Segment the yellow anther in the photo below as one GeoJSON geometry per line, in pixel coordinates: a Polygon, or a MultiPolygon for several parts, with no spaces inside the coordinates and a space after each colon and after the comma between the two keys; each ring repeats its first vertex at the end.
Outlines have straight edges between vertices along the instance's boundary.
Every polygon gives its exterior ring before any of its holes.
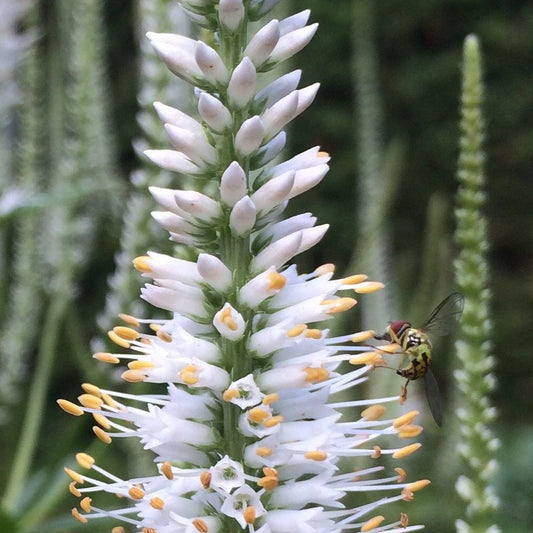
{"type": "Polygon", "coordinates": [[[199,379],[196,373],[198,369],[193,365],[189,365],[185,367],[180,371],[180,377],[184,384],[189,385],[193,385],[197,383],[199,379]]]}
{"type": "Polygon", "coordinates": [[[256,511],[254,507],[252,506],[247,506],[243,511],[243,517],[246,523],[248,524],[252,524],[255,522],[256,516],[256,511]]]}
{"type": "Polygon", "coordinates": [[[378,527],[384,521],[385,517],[380,515],[374,517],[366,522],[361,528],[361,532],[367,532],[378,527]]]}
{"type": "Polygon", "coordinates": [[[393,469],[398,473],[399,477],[397,482],[399,483],[403,483],[405,481],[406,477],[406,473],[404,469],[400,467],[393,469]]]}
{"type": "Polygon", "coordinates": [[[400,522],[400,523],[403,528],[407,528],[409,524],[409,519],[407,514],[402,512],[401,511],[400,522]]]}
{"type": "Polygon", "coordinates": [[[412,501],[414,498],[414,493],[407,488],[403,488],[401,492],[401,495],[404,501],[412,501]]]}
{"type": "Polygon", "coordinates": [[[118,335],[113,331],[108,331],[108,336],[110,340],[119,346],[126,349],[130,348],[130,343],[125,340],[118,335]]]}
{"type": "Polygon", "coordinates": [[[145,493],[142,489],[141,487],[136,486],[129,488],[128,494],[132,499],[139,500],[143,499],[145,493]]]}
{"type": "Polygon", "coordinates": [[[138,370],[132,370],[131,369],[124,371],[121,375],[122,379],[123,379],[128,382],[141,382],[145,380],[147,376],[142,371],[138,370]]]}
{"type": "Polygon", "coordinates": [[[199,533],[208,533],[208,527],[205,521],[201,519],[194,519],[193,521],[192,519],[192,524],[199,533]]]}
{"type": "Polygon", "coordinates": [[[224,401],[229,402],[234,399],[238,398],[240,395],[238,389],[226,389],[223,393],[222,397],[224,401]]]}
{"type": "Polygon", "coordinates": [[[263,467],[262,472],[263,470],[264,475],[268,477],[273,477],[278,478],[279,476],[278,472],[275,468],[269,467],[263,467]]]}
{"type": "Polygon", "coordinates": [[[88,394],[92,394],[94,396],[100,397],[101,393],[101,391],[99,387],[90,383],[84,383],[81,385],[83,390],[88,394]]]}
{"type": "Polygon", "coordinates": [[[87,523],[87,519],[82,515],[79,512],[77,508],[73,508],[71,511],[73,517],[77,520],[82,523],[87,523]]]}
{"type": "Polygon", "coordinates": [[[138,331],[132,328],[123,326],[117,326],[113,328],[113,332],[123,339],[129,341],[137,340],[140,335],[138,331]]]}
{"type": "Polygon", "coordinates": [[[314,451],[309,451],[304,454],[304,457],[307,459],[319,462],[327,459],[327,453],[321,450],[312,450],[314,451]]]}
{"type": "Polygon", "coordinates": [[[374,365],[376,358],[376,352],[365,352],[355,356],[350,359],[349,363],[353,365],[374,365]]]}
{"type": "Polygon", "coordinates": [[[135,269],[142,273],[146,273],[149,274],[153,271],[149,265],[149,261],[152,259],[148,256],[140,256],[132,260],[135,269]]]}
{"type": "Polygon", "coordinates": [[[102,399],[91,394],[83,394],[78,397],[79,402],[83,406],[89,408],[100,410],[103,403],[104,403],[102,399]]]}
{"type": "Polygon", "coordinates": [[[410,455],[418,450],[422,445],[419,443],[415,443],[401,448],[396,451],[392,456],[394,458],[402,458],[407,456],[410,455]]]}
{"type": "Polygon", "coordinates": [[[153,331],[157,333],[161,329],[161,325],[159,324],[154,323],[150,323],[149,326],[149,328],[153,331]]]}
{"type": "Polygon", "coordinates": [[[86,453],[77,453],[75,457],[77,462],[82,468],[91,469],[95,462],[95,460],[93,457],[86,453]]]}
{"type": "Polygon", "coordinates": [[[314,273],[320,276],[323,275],[335,272],[335,265],[332,263],[327,263],[322,265],[321,265],[314,270],[314,273]]]}
{"type": "Polygon", "coordinates": [[[141,325],[140,324],[139,320],[135,317],[131,315],[123,313],[120,313],[118,316],[122,321],[134,327],[138,327],[141,325]]]}
{"type": "Polygon", "coordinates": [[[370,421],[377,420],[385,413],[385,406],[378,404],[369,406],[369,407],[362,411],[361,416],[363,418],[370,421]]]}
{"type": "Polygon", "coordinates": [[[364,274],[355,274],[342,279],[342,284],[347,285],[354,285],[359,284],[367,280],[368,276],[364,274]]]}
{"type": "Polygon", "coordinates": [[[264,427],[269,428],[276,426],[283,422],[283,416],[277,415],[279,416],[275,416],[271,417],[263,423],[264,427]]]}
{"type": "Polygon", "coordinates": [[[100,440],[106,444],[110,444],[112,442],[112,438],[103,429],[98,426],[93,426],[92,429],[94,433],[99,439],[100,440]]]}
{"type": "Polygon", "coordinates": [[[366,342],[366,341],[375,337],[376,333],[374,330],[364,330],[353,335],[351,339],[350,338],[351,342],[356,343],[366,342]]]}
{"type": "Polygon", "coordinates": [[[112,527],[111,533],[125,533],[125,530],[123,526],[117,526],[113,528],[112,527]]]}
{"type": "Polygon", "coordinates": [[[93,413],[93,417],[94,419],[97,423],[98,424],[105,429],[110,429],[111,425],[108,419],[104,416],[98,413],[93,413]]]}
{"type": "Polygon", "coordinates": [[[226,325],[229,329],[233,331],[237,330],[238,326],[234,319],[233,318],[231,313],[232,309],[232,308],[228,306],[224,308],[223,308],[219,316],[219,320],[226,325]]]}
{"type": "Polygon", "coordinates": [[[91,505],[92,499],[89,497],[84,497],[80,502],[80,506],[84,512],[89,513],[91,512],[91,505]]]}
{"type": "Polygon", "coordinates": [[[376,459],[380,457],[381,455],[381,447],[377,445],[375,445],[374,447],[373,445],[374,452],[371,456],[371,458],[376,459]]]}
{"type": "Polygon", "coordinates": [[[81,492],[77,489],[75,481],[71,481],[71,482],[69,485],[69,492],[75,496],[76,497],[81,497],[81,492]]]}
{"type": "Polygon", "coordinates": [[[325,381],[329,378],[329,372],[325,369],[321,367],[306,367],[303,369],[306,374],[305,382],[318,383],[325,381]]]}
{"type": "Polygon", "coordinates": [[[75,482],[79,484],[83,484],[84,480],[82,476],[75,471],[69,468],[65,467],[64,466],[64,470],[67,475],[75,482]]]}
{"type": "Polygon", "coordinates": [[[143,533],[157,533],[157,530],[153,528],[147,527],[143,527],[142,532],[143,533]]]}
{"type": "Polygon", "coordinates": [[[165,461],[165,462],[161,464],[160,470],[161,472],[167,479],[172,480],[174,476],[172,470],[172,465],[170,461],[165,461]]]}
{"type": "Polygon", "coordinates": [[[152,362],[144,360],[135,360],[128,363],[128,368],[134,370],[141,370],[154,368],[156,366],[152,362]]]}
{"type": "Polygon", "coordinates": [[[379,348],[379,352],[384,352],[388,354],[390,354],[395,353],[399,348],[400,350],[400,345],[396,343],[388,343],[390,344],[380,345],[379,348]]]}
{"type": "Polygon", "coordinates": [[[285,286],[286,282],[286,277],[283,275],[277,272],[273,272],[266,275],[269,281],[269,290],[280,290],[285,286]]]}
{"type": "Polygon", "coordinates": [[[80,416],[84,413],[83,409],[74,403],[67,400],[62,399],[58,399],[57,402],[58,404],[61,408],[63,410],[69,414],[76,416],[80,416]]]}
{"type": "Polygon", "coordinates": [[[248,417],[250,421],[257,423],[255,424],[260,424],[264,422],[269,416],[269,413],[265,410],[259,407],[251,408],[248,412],[248,417]]]}
{"type": "Polygon", "coordinates": [[[155,497],[150,500],[150,506],[155,509],[158,510],[162,510],[164,507],[164,502],[161,498],[157,497],[155,497]]]}
{"type": "Polygon", "coordinates": [[[287,333],[287,337],[292,338],[296,337],[300,335],[307,329],[307,325],[305,324],[299,324],[290,329],[287,333]]]}
{"type": "Polygon", "coordinates": [[[406,413],[397,418],[394,422],[393,425],[395,428],[399,428],[404,425],[409,424],[411,424],[415,418],[419,415],[419,411],[414,410],[406,413]]]}
{"type": "Polygon", "coordinates": [[[204,488],[207,489],[210,487],[211,479],[212,479],[212,475],[209,471],[205,471],[201,473],[200,478],[201,483],[204,488]]]}
{"type": "MultiPolygon", "coordinates": [[[[105,352],[98,352],[93,354],[93,358],[94,358],[102,362],[103,362],[111,364],[118,364],[121,360],[111,353],[105,352]]],[[[111,331],[110,334],[112,333],[111,331]]]]}
{"type": "Polygon", "coordinates": [[[171,341],[172,343],[172,336],[168,333],[161,330],[159,330],[156,334],[158,338],[164,342],[170,343],[171,341]]]}
{"type": "Polygon", "coordinates": [[[329,153],[325,151],[320,150],[317,154],[317,157],[324,158],[328,158],[329,160],[329,153]]]}
{"type": "Polygon", "coordinates": [[[261,446],[256,449],[256,455],[260,456],[261,457],[268,457],[272,455],[273,453],[273,449],[269,447],[263,446],[261,446]]]}
{"type": "Polygon", "coordinates": [[[307,338],[318,339],[322,338],[323,333],[322,330],[318,329],[307,329],[304,334],[304,337],[307,338]]]}
{"type": "Polygon", "coordinates": [[[118,410],[119,406],[113,399],[110,395],[106,393],[102,393],[102,399],[105,403],[107,405],[118,410]]]}
{"type": "Polygon", "coordinates": [[[279,399],[279,394],[277,393],[271,393],[264,396],[262,402],[263,405],[269,405],[278,401],[279,399]]]}
{"type": "Polygon", "coordinates": [[[424,488],[430,484],[432,482],[428,479],[423,479],[412,483],[407,486],[406,488],[412,492],[416,492],[423,489],[424,488]]]}
{"type": "Polygon", "coordinates": [[[423,429],[420,425],[409,425],[407,424],[400,427],[398,431],[398,438],[412,438],[416,437],[422,433],[423,429]]]}
{"type": "Polygon", "coordinates": [[[321,305],[328,307],[326,313],[330,315],[346,311],[352,308],[352,307],[358,303],[355,299],[347,297],[341,297],[343,298],[331,299],[327,299],[322,301],[321,305]]]}
{"type": "Polygon", "coordinates": [[[355,292],[359,294],[367,294],[375,292],[384,288],[385,286],[383,283],[375,281],[364,281],[366,282],[359,283],[354,289],[355,292]]]}
{"type": "Polygon", "coordinates": [[[265,476],[265,477],[259,479],[257,483],[258,485],[268,491],[273,490],[278,486],[278,477],[269,476],[265,476]]]}

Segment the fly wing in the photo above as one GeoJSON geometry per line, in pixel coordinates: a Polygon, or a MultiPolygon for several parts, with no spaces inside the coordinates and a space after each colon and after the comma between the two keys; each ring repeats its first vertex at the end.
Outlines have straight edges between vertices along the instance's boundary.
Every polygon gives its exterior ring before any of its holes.
{"type": "Polygon", "coordinates": [[[426,395],[430,410],[435,421],[438,426],[442,426],[443,420],[443,406],[438,384],[433,374],[429,368],[424,376],[426,395]]]}
{"type": "Polygon", "coordinates": [[[464,306],[464,295],[458,292],[454,292],[442,301],[432,312],[429,317],[421,328],[423,331],[432,333],[434,335],[441,336],[448,335],[454,329],[462,314],[464,306]]]}

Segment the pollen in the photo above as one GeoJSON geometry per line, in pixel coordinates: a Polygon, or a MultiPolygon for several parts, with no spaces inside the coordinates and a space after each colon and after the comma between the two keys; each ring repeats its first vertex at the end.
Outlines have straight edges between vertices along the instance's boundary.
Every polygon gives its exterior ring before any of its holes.
{"type": "Polygon", "coordinates": [[[118,364],[121,360],[111,353],[103,352],[98,352],[92,355],[94,356],[92,357],[102,362],[113,364],[118,364]]]}
{"type": "Polygon", "coordinates": [[[376,528],[380,526],[380,524],[384,521],[385,517],[380,515],[374,517],[366,522],[361,528],[361,532],[366,532],[376,528]]]}
{"type": "Polygon", "coordinates": [[[260,424],[264,422],[269,416],[269,414],[266,410],[256,407],[257,408],[250,409],[248,412],[248,418],[252,421],[258,424],[260,424]]]}
{"type": "Polygon", "coordinates": [[[112,442],[112,438],[103,429],[98,426],[93,426],[92,429],[94,433],[98,438],[100,440],[106,444],[110,444],[112,442]]]}
{"type": "Polygon", "coordinates": [[[84,414],[84,412],[82,408],[70,401],[62,399],[58,399],[57,402],[58,404],[61,408],[62,409],[69,414],[76,416],[80,416],[84,414]]]}
{"type": "Polygon", "coordinates": [[[123,313],[120,313],[118,316],[122,321],[134,327],[139,327],[140,325],[138,319],[131,315],[123,313]]]}
{"type": "Polygon", "coordinates": [[[369,294],[375,292],[384,288],[385,286],[383,283],[375,281],[367,281],[359,283],[354,289],[357,294],[369,294]]]}
{"type": "Polygon", "coordinates": [[[307,329],[307,325],[305,324],[299,324],[291,328],[287,333],[287,337],[292,338],[296,337],[300,335],[307,329]]]}
{"type": "Polygon", "coordinates": [[[400,427],[398,433],[398,438],[412,438],[416,437],[422,433],[423,429],[420,425],[411,425],[407,424],[400,427]]]}
{"type": "Polygon", "coordinates": [[[322,302],[322,305],[328,307],[326,313],[331,315],[337,313],[346,311],[352,308],[352,307],[358,303],[355,299],[347,297],[341,297],[343,298],[331,299],[327,299],[322,302]]]}
{"type": "Polygon", "coordinates": [[[174,477],[172,470],[172,465],[170,461],[165,461],[165,462],[161,464],[160,470],[163,475],[169,480],[172,480],[174,477]]]}
{"type": "Polygon", "coordinates": [[[422,445],[419,443],[415,443],[401,448],[396,451],[392,456],[394,459],[406,457],[406,456],[410,455],[418,450],[422,445]]]}
{"type": "Polygon", "coordinates": [[[376,333],[374,330],[365,330],[354,334],[350,340],[354,343],[358,343],[365,342],[370,339],[375,337],[376,333]]]}
{"type": "Polygon", "coordinates": [[[90,383],[83,383],[82,386],[83,389],[86,393],[91,394],[94,396],[100,397],[101,395],[101,391],[99,387],[90,383]]]}
{"type": "Polygon", "coordinates": [[[212,477],[211,473],[208,471],[204,471],[200,476],[200,481],[202,485],[207,490],[210,486],[211,481],[212,477]]]}
{"type": "Polygon", "coordinates": [[[414,410],[404,414],[396,419],[393,424],[394,428],[399,428],[404,425],[411,424],[415,418],[419,415],[419,411],[414,410]]]}
{"type": "Polygon", "coordinates": [[[193,385],[198,383],[197,368],[193,365],[188,365],[180,371],[180,378],[184,384],[189,385],[193,385]]]}
{"type": "Polygon", "coordinates": [[[84,512],[89,513],[91,512],[91,505],[92,499],[89,497],[84,497],[80,502],[80,506],[84,512]]]}
{"type": "Polygon", "coordinates": [[[139,256],[132,261],[135,269],[142,273],[146,273],[149,274],[153,271],[149,265],[150,257],[148,256],[139,256]]]}
{"type": "Polygon", "coordinates": [[[405,481],[406,477],[406,473],[404,469],[400,467],[398,467],[394,469],[398,474],[399,475],[398,482],[398,483],[402,483],[405,481]]]}
{"type": "Polygon", "coordinates": [[[269,280],[269,285],[268,289],[273,290],[280,290],[285,286],[286,282],[286,277],[281,274],[277,272],[273,272],[266,275],[269,280]]]}
{"type": "Polygon", "coordinates": [[[93,409],[100,410],[103,403],[104,403],[102,399],[91,394],[83,394],[78,397],[79,402],[82,406],[93,409]]]}
{"type": "Polygon", "coordinates": [[[118,335],[113,331],[109,331],[108,334],[109,339],[113,342],[119,346],[123,348],[128,349],[131,347],[130,343],[125,340],[118,335]]]}
{"type": "Polygon", "coordinates": [[[128,494],[131,498],[136,500],[140,500],[144,497],[145,493],[140,487],[136,486],[129,488],[128,494]]]}
{"type": "Polygon", "coordinates": [[[378,404],[369,406],[369,407],[362,411],[361,416],[363,418],[370,421],[379,420],[385,412],[385,406],[378,404]]]}
{"type": "Polygon", "coordinates": [[[147,377],[144,373],[139,370],[132,370],[131,369],[124,371],[121,375],[122,379],[123,379],[128,382],[140,382],[144,381],[147,377]]]}
{"type": "Polygon", "coordinates": [[[305,338],[320,339],[321,339],[323,334],[322,330],[318,329],[309,329],[305,331],[304,336],[305,338]]]}
{"type": "Polygon", "coordinates": [[[224,401],[229,402],[234,399],[238,398],[240,395],[238,389],[228,389],[223,392],[223,396],[222,397],[224,401]]]}
{"type": "Polygon", "coordinates": [[[244,508],[243,514],[243,518],[247,524],[252,524],[255,522],[256,516],[256,512],[255,507],[251,506],[244,508]]]}
{"type": "Polygon", "coordinates": [[[87,523],[87,519],[82,515],[80,513],[77,508],[73,508],[71,511],[73,517],[77,520],[82,523],[87,523]]]}
{"type": "Polygon", "coordinates": [[[269,447],[263,446],[261,446],[256,449],[256,455],[260,456],[261,457],[270,457],[273,453],[273,449],[269,447]]]}
{"type": "Polygon", "coordinates": [[[321,367],[307,367],[303,369],[307,375],[305,379],[306,382],[315,383],[319,383],[324,381],[329,378],[329,372],[325,369],[321,367]]]}
{"type": "Polygon", "coordinates": [[[368,276],[364,274],[355,274],[342,279],[342,284],[345,285],[354,285],[359,284],[367,280],[368,276]]]}
{"type": "Polygon", "coordinates": [[[197,519],[192,520],[192,524],[196,529],[199,533],[208,533],[208,527],[205,521],[197,518],[197,519]]]}
{"type": "Polygon", "coordinates": [[[323,461],[327,459],[327,453],[321,450],[315,450],[313,451],[305,452],[304,457],[307,459],[320,462],[321,461],[323,461]]]}
{"type": "Polygon", "coordinates": [[[158,510],[162,510],[164,507],[164,502],[161,498],[155,497],[150,500],[150,506],[155,509],[158,510]]]}
{"type": "Polygon", "coordinates": [[[232,307],[226,306],[221,312],[219,316],[220,321],[226,325],[231,331],[236,331],[238,328],[238,326],[231,314],[232,309],[230,308],[232,307]]]}
{"type": "Polygon", "coordinates": [[[82,468],[91,469],[95,462],[94,458],[88,454],[84,453],[77,453],[75,457],[77,462],[82,468]]]}

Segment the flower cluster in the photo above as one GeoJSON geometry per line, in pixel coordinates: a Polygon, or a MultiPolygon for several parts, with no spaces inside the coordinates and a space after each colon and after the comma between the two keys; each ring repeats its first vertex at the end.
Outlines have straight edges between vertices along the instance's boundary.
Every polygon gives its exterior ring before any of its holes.
{"type": "Polygon", "coordinates": [[[71,492],[82,500],[72,514],[82,522],[101,516],[113,517],[145,533],[216,533],[246,529],[263,533],[330,532],[347,529],[366,531],[412,531],[422,527],[409,525],[406,514],[391,524],[374,511],[389,501],[412,499],[413,493],[428,484],[427,480],[408,482],[400,466],[391,477],[382,477],[383,466],[368,466],[343,473],[339,465],[340,458],[377,458],[386,453],[397,459],[418,450],[418,442],[383,450],[375,440],[386,434],[409,439],[421,433],[413,411],[395,419],[382,419],[385,402],[398,401],[398,397],[333,402],[330,395],[350,389],[365,381],[377,354],[356,344],[372,336],[372,331],[333,337],[320,324],[351,308],[357,301],[338,292],[370,293],[383,287],[360,274],[334,280],[334,265],[324,265],[309,274],[299,274],[290,260],[318,242],[327,230],[309,212],[282,220],[280,216],[290,199],[317,185],[328,171],[329,156],[315,147],[280,163],[276,160],[285,144],[284,127],[311,104],[319,86],[299,88],[300,72],[295,70],[261,87],[260,75],[297,53],[310,41],[318,25],[308,25],[309,11],[267,23],[248,39],[248,24],[266,15],[278,0],[182,0],[182,7],[192,20],[213,32],[214,46],[176,34],[147,34],[155,50],[172,72],[196,87],[199,120],[161,103],[155,104],[173,148],[145,153],[158,166],[196,178],[203,192],[151,187],[151,193],[162,209],[152,214],[174,242],[196,249],[196,261],[151,252],[134,260],[134,266],[149,279],[141,296],[155,307],[170,312],[169,319],[145,320],[122,314],[125,325],[115,327],[108,335],[124,353],[96,353],[96,359],[112,364],[128,361],[123,380],[166,385],[162,393],[137,395],[105,390],[86,383],[78,404],[59,399],[62,408],[73,415],[92,414],[97,422],[93,432],[106,444],[119,437],[134,437],[153,455],[158,470],[145,478],[121,479],[97,465],[91,455],[77,454],[78,464],[90,474],[69,470],[71,492]],[[118,495],[120,507],[110,510],[97,508],[91,499],[100,491],[118,495]],[[365,493],[364,503],[352,508],[345,505],[345,497],[357,492],[365,493]],[[352,362],[353,370],[338,372],[341,362],[352,362]],[[376,491],[390,493],[375,500],[367,494],[376,491]]]}

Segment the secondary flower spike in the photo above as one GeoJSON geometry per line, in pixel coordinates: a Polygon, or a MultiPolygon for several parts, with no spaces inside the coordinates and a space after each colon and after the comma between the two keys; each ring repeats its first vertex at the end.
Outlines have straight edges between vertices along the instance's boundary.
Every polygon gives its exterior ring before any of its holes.
{"type": "Polygon", "coordinates": [[[372,338],[372,332],[352,331],[338,337],[330,336],[326,322],[357,304],[356,293],[364,300],[384,286],[361,275],[335,279],[333,265],[323,265],[309,273],[299,274],[292,258],[318,244],[328,228],[309,213],[281,218],[289,201],[320,183],[328,170],[329,156],[315,147],[281,162],[276,159],[286,144],[285,127],[314,101],[319,84],[298,88],[301,71],[294,71],[266,84],[263,75],[305,47],[317,30],[307,10],[281,20],[269,20],[260,29],[256,22],[270,13],[279,0],[181,0],[183,11],[210,36],[209,44],[176,34],[147,34],[155,50],[170,71],[195,87],[198,115],[192,116],[159,102],[154,105],[169,139],[170,148],[145,152],[154,164],[177,173],[171,188],[150,187],[150,192],[160,208],[151,215],[188,254],[172,257],[152,251],[132,260],[135,268],[148,280],[140,296],[158,309],[159,320],[121,315],[123,323],[108,333],[118,353],[96,353],[97,361],[124,366],[121,377],[132,384],[127,394],[85,383],[77,403],[59,399],[60,408],[75,416],[93,415],[95,436],[108,445],[120,438],[134,439],[154,461],[155,467],[143,477],[120,478],[83,452],[77,455],[79,470],[65,469],[71,480],[70,491],[80,501],[71,514],[81,522],[109,516],[119,523],[113,532],[164,533],[318,533],[352,531],[415,531],[423,526],[410,525],[406,514],[389,523],[378,512],[388,501],[409,500],[429,481],[411,480],[400,466],[387,475],[378,460],[383,454],[398,462],[421,446],[412,440],[422,431],[414,422],[416,411],[398,418],[386,417],[384,404],[398,401],[398,396],[357,399],[357,386],[367,380],[378,357],[367,346],[355,344],[372,338]],[[113,508],[101,507],[101,491],[118,495],[113,508]],[[333,401],[330,395],[349,390],[351,400],[333,401]],[[183,190],[182,174],[197,185],[196,190],[183,190]],[[343,361],[355,365],[342,373],[338,370],[343,361]],[[134,394],[137,382],[143,382],[143,394],[134,394]]]}

